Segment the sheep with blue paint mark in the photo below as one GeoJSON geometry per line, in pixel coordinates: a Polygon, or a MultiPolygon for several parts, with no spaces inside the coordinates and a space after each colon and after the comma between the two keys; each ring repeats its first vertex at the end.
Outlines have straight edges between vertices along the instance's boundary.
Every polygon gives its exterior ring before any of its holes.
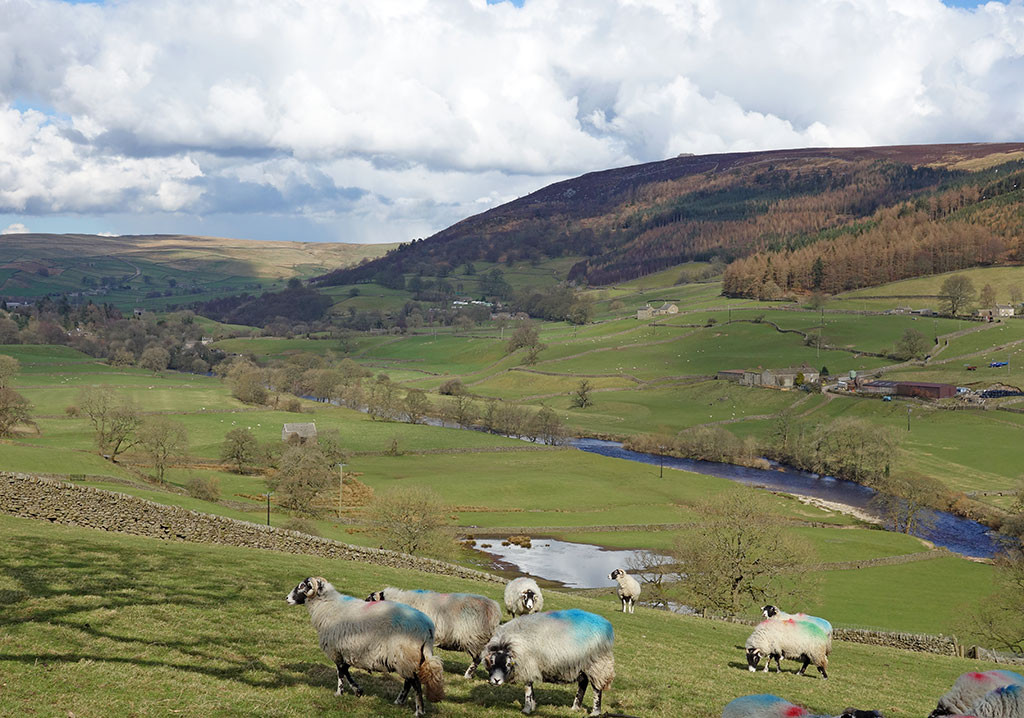
{"type": "Polygon", "coordinates": [[[600,716],[602,695],[614,679],[613,626],[604,618],[579,609],[568,609],[519,616],[500,626],[484,649],[484,662],[491,684],[497,686],[506,683],[526,684],[522,713],[529,715],[536,707],[533,686],[534,682],[577,683],[578,688],[572,707],[575,711],[581,708],[588,684],[593,686],[594,694],[591,716],[600,716]]]}
{"type": "MultiPolygon", "coordinates": [[[[817,714],[813,714],[807,709],[772,694],[758,694],[739,697],[725,706],[722,713],[722,718],[827,718],[817,714]]],[[[863,710],[848,708],[836,718],[883,718],[882,714],[875,710],[863,710]]]]}
{"type": "MultiPolygon", "coordinates": [[[[961,714],[976,715],[975,707],[998,689],[1011,686],[1024,686],[1024,676],[1010,670],[991,670],[982,672],[967,672],[958,677],[951,689],[938,700],[937,707],[930,713],[929,718],[961,714]]],[[[1011,695],[1005,695],[1001,700],[1015,698],[1020,694],[1011,691],[1011,695]]]]}
{"type": "Polygon", "coordinates": [[[425,590],[405,590],[393,587],[387,587],[381,591],[371,593],[366,601],[396,601],[410,606],[424,613],[431,618],[435,626],[435,647],[447,650],[465,651],[471,656],[471,663],[463,675],[467,678],[472,678],[481,659],[481,652],[501,620],[500,605],[494,600],[481,595],[462,593],[441,593],[425,590]]]}
{"type": "Polygon", "coordinates": [[[762,607],[762,613],[765,619],[769,619],[784,620],[790,618],[801,620],[808,620],[819,624],[828,634],[831,638],[833,631],[831,623],[825,619],[800,612],[791,614],[784,611],[773,605],[769,604],[762,607]]]}
{"type": "Polygon", "coordinates": [[[827,634],[828,638],[828,647],[830,652],[833,635],[833,628],[830,622],[823,618],[800,612],[791,614],[784,611],[773,605],[769,604],[762,607],[762,613],[766,619],[783,621],[789,619],[808,621],[815,623],[821,627],[827,634]]]}
{"type": "Polygon", "coordinates": [[[827,665],[832,643],[831,638],[825,630],[816,622],[792,619],[779,620],[769,619],[759,623],[745,643],[749,671],[756,671],[761,659],[766,657],[765,672],[769,671],[771,660],[776,659],[777,671],[781,671],[781,658],[803,661],[803,666],[798,670],[798,674],[803,675],[808,665],[812,663],[817,667],[823,679],[827,679],[827,665]]]}
{"type": "Polygon", "coordinates": [[[970,714],[977,718],[1024,718],[1024,685],[1014,684],[996,688],[988,693],[971,707],[970,714]]]}
{"type": "Polygon", "coordinates": [[[416,718],[424,716],[423,688],[429,700],[438,701],[444,697],[443,666],[440,660],[433,656],[434,624],[426,615],[404,604],[387,601],[368,603],[340,593],[322,577],[309,577],[300,582],[285,598],[290,605],[307,605],[313,627],[318,632],[320,646],[327,657],[336,664],[338,676],[336,696],[343,695],[346,680],[357,697],[362,695],[362,690],[349,673],[350,667],[373,671],[395,672],[406,681],[394,703],[404,705],[410,690],[414,692],[416,718]]]}
{"type": "Polygon", "coordinates": [[[540,588],[534,579],[529,577],[519,577],[512,580],[505,586],[504,599],[505,608],[512,617],[533,613],[537,613],[543,611],[543,596],[540,588]]]}

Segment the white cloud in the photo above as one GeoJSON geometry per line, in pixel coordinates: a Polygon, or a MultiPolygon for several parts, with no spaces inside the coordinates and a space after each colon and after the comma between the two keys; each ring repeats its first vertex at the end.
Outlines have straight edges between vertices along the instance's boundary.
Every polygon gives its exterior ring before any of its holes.
{"type": "Polygon", "coordinates": [[[229,0],[155,0],[146,3],[70,4],[48,0],[7,0],[0,29],[0,212],[39,217],[50,213],[126,214],[167,219],[150,231],[174,231],[174,222],[211,213],[303,218],[368,240],[426,235],[468,214],[568,175],[679,154],[806,146],[1002,140],[1024,136],[1024,2],[989,3],[972,11],[954,10],[932,0],[527,0],[522,8],[476,0],[378,0],[372,3],[265,2],[258,8],[229,0]]]}
{"type": "Polygon", "coordinates": [[[22,234],[31,233],[27,226],[21,223],[13,223],[0,232],[0,235],[15,234],[22,234]]]}

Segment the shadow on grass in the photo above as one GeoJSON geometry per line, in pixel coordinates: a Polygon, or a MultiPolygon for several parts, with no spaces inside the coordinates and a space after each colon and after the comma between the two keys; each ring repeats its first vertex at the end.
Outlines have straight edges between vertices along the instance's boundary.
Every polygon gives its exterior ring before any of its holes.
{"type": "Polygon", "coordinates": [[[308,682],[307,678],[268,664],[251,626],[269,633],[287,629],[294,619],[283,620],[277,608],[285,609],[283,588],[254,576],[249,584],[225,578],[218,563],[196,558],[182,570],[182,555],[174,555],[174,544],[143,550],[133,547],[121,549],[100,548],[88,540],[53,541],[29,537],[12,537],[7,540],[0,575],[9,587],[0,592],[0,627],[10,630],[72,630],[83,645],[75,652],[33,652],[0,654],[0,661],[36,664],[76,663],[85,660],[112,665],[130,664],[145,667],[160,667],[232,681],[254,687],[284,687],[308,682]],[[233,625],[225,625],[221,617],[232,609],[243,617],[233,625]],[[139,647],[149,647],[149,655],[139,656],[139,647]],[[178,656],[158,657],[169,652],[178,656]]]}

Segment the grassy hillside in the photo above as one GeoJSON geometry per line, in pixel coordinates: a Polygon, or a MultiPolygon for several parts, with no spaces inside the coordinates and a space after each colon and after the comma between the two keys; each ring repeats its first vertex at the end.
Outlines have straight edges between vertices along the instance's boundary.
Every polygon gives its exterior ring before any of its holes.
{"type": "MultiPolygon", "coordinates": [[[[181,716],[285,716],[330,711],[352,716],[408,717],[410,710],[390,704],[400,685],[393,675],[357,673],[367,695],[334,697],[335,671],[319,650],[305,608],[287,606],[283,596],[306,575],[324,575],[343,591],[359,597],[389,584],[449,591],[472,591],[500,598],[500,586],[346,562],[252,550],[162,542],[0,516],[0,593],[6,606],[0,617],[0,664],[3,674],[3,714],[181,716]]],[[[607,617],[615,627],[616,680],[605,695],[605,711],[653,718],[716,717],[731,698],[751,693],[774,692],[823,713],[835,713],[847,705],[876,708],[893,718],[925,715],[961,672],[991,667],[983,663],[839,642],[834,646],[828,682],[794,675],[797,664],[787,661],[781,674],[748,673],[741,648],[750,628],[638,608],[636,615],[619,614],[615,597],[589,598],[547,591],[545,608],[579,607],[607,617]]],[[[518,714],[523,692],[520,686],[489,687],[479,674],[474,682],[462,679],[466,656],[443,651],[448,699],[430,707],[429,715],[475,717],[518,714]]],[[[565,714],[572,700],[572,686],[538,685],[539,715],[565,714]]]]}
{"type": "Polygon", "coordinates": [[[993,247],[1004,238],[994,257],[965,255],[957,266],[972,266],[1010,257],[1016,250],[1012,227],[1020,227],[1014,211],[1022,199],[1012,180],[1020,170],[1020,143],[836,149],[809,149],[680,157],[653,163],[597,172],[548,186],[532,194],[468,219],[367,265],[328,274],[321,280],[330,286],[372,281],[393,281],[395,274],[446,277],[462,264],[567,261],[560,277],[605,286],[668,270],[685,262],[716,260],[727,262],[754,254],[775,256],[775,264],[760,262],[757,276],[727,287],[730,294],[771,298],[790,289],[824,288],[826,292],[950,269],[931,257],[932,241],[916,258],[916,264],[887,276],[891,263],[864,262],[866,275],[849,284],[853,271],[845,254],[836,262],[833,249],[811,284],[810,265],[788,274],[778,268],[793,263],[795,255],[810,246],[878,231],[889,211],[900,218],[920,211],[926,228],[915,238],[901,237],[899,243],[911,246],[923,235],[942,234],[955,222],[964,245],[993,247]]]}
{"type": "Polygon", "coordinates": [[[104,237],[91,235],[6,234],[0,248],[0,297],[33,298],[52,293],[82,294],[98,302],[109,302],[121,307],[161,308],[170,304],[185,304],[244,291],[255,293],[281,287],[289,277],[306,277],[380,256],[396,245],[367,245],[250,240],[170,235],[104,237]]]}

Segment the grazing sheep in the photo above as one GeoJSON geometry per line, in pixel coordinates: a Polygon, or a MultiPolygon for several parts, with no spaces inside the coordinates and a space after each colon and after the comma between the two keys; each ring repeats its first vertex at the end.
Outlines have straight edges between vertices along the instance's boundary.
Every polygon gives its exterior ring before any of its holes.
{"type": "Polygon", "coordinates": [[[755,671],[762,657],[766,657],[765,673],[769,671],[772,658],[776,660],[777,670],[781,671],[780,658],[804,661],[797,674],[803,675],[808,665],[812,663],[817,667],[823,678],[827,679],[828,656],[831,651],[831,639],[818,623],[793,619],[778,620],[770,619],[759,623],[745,643],[749,671],[755,671]]]}
{"type": "Polygon", "coordinates": [[[1024,676],[1009,670],[991,670],[983,672],[967,672],[958,677],[951,689],[939,699],[937,706],[930,714],[929,718],[959,714],[973,714],[974,706],[995,690],[1007,686],[1024,686],[1024,676]]]}
{"type": "Polygon", "coordinates": [[[411,688],[414,692],[416,718],[424,716],[423,687],[430,701],[439,701],[444,697],[443,664],[433,655],[434,627],[432,621],[423,613],[401,603],[387,602],[367,603],[339,593],[325,578],[309,577],[300,582],[285,598],[290,605],[306,604],[312,624],[317,631],[321,648],[329,659],[335,662],[338,673],[337,696],[343,695],[345,680],[350,684],[355,695],[361,696],[363,691],[348,673],[351,666],[371,671],[397,672],[406,681],[394,703],[403,705],[411,688]]]}
{"type": "Polygon", "coordinates": [[[617,593],[622,603],[622,611],[626,613],[628,605],[629,613],[634,613],[635,604],[638,599],[641,592],[641,587],[639,582],[620,568],[617,568],[609,574],[608,579],[617,581],[618,585],[617,593]]]}
{"type": "Polygon", "coordinates": [[[991,691],[984,697],[974,704],[969,713],[977,718],[1022,718],[1024,714],[1024,685],[1018,684],[1002,686],[991,691]]]}
{"type": "Polygon", "coordinates": [[[501,620],[500,605],[495,601],[482,595],[459,593],[448,594],[422,590],[404,590],[392,587],[388,587],[381,591],[370,594],[366,601],[396,601],[410,606],[426,614],[435,624],[435,647],[448,650],[467,651],[471,658],[471,663],[464,674],[466,678],[472,678],[480,661],[481,652],[501,620]]]}
{"type": "Polygon", "coordinates": [[[790,618],[801,620],[808,620],[819,624],[828,634],[831,638],[833,631],[831,623],[825,619],[803,613],[798,613],[792,614],[785,612],[773,605],[769,604],[762,607],[762,613],[766,619],[771,619],[784,620],[790,618]]]}
{"type": "Polygon", "coordinates": [[[519,577],[507,583],[504,594],[504,601],[507,612],[513,617],[543,611],[543,596],[539,587],[535,580],[529,577],[519,577]]]}
{"type": "MultiPolygon", "coordinates": [[[[825,718],[811,713],[807,709],[774,695],[768,694],[758,694],[745,696],[735,699],[725,706],[722,713],[722,718],[825,718]]],[[[848,707],[838,718],[883,718],[882,714],[875,710],[861,710],[848,707]]]]}
{"type": "Polygon", "coordinates": [[[608,688],[614,678],[613,629],[610,623],[602,617],[576,608],[519,616],[500,626],[484,650],[484,660],[491,684],[521,683],[526,685],[522,712],[529,715],[536,707],[533,689],[534,682],[577,683],[578,689],[572,707],[580,710],[588,683],[593,685],[594,697],[590,716],[600,716],[602,692],[608,688]]]}

